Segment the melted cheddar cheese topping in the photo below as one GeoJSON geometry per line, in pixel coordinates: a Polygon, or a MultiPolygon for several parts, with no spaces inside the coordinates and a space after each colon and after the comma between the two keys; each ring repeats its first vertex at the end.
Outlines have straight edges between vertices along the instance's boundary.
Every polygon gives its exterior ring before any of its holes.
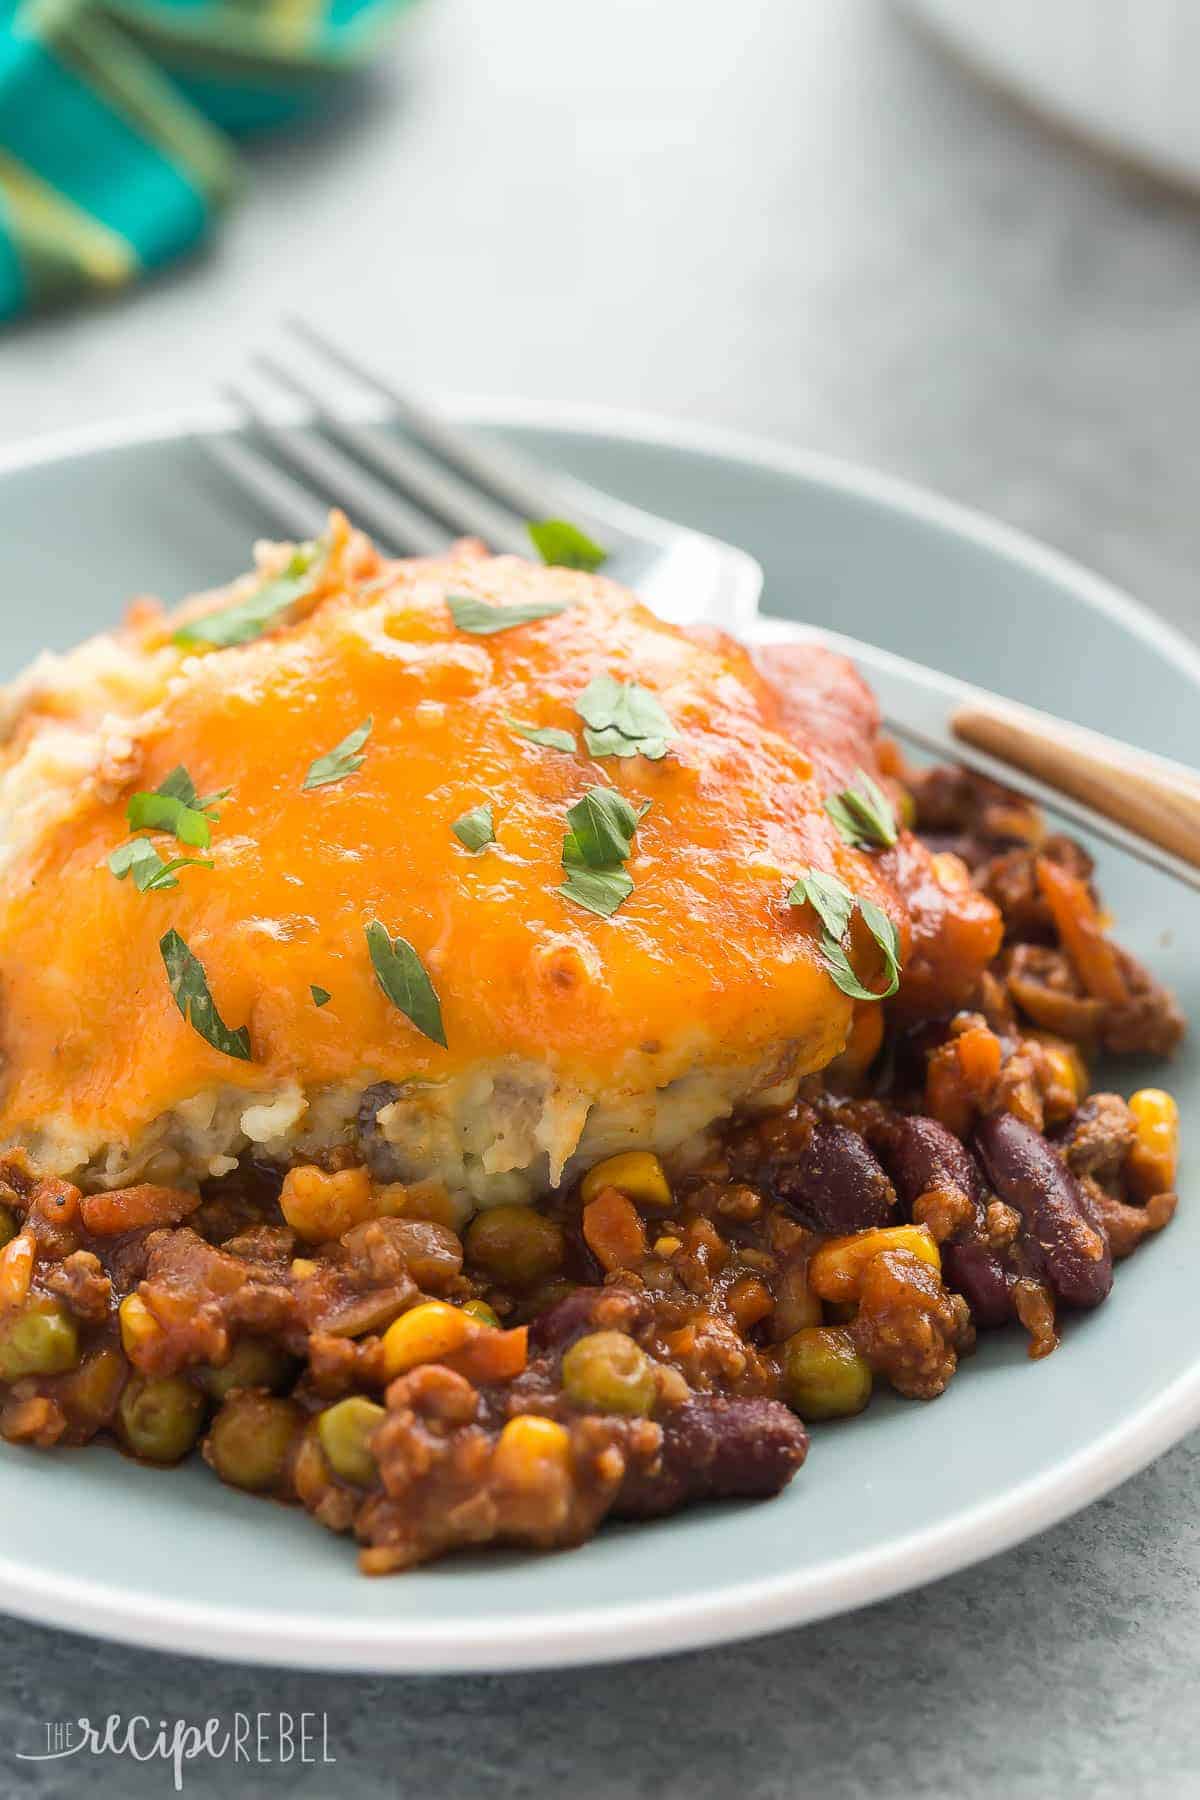
{"type": "Polygon", "coordinates": [[[731,1096],[825,1066],[845,1045],[853,1009],[818,961],[815,921],[785,898],[801,868],[837,870],[853,890],[898,911],[869,858],[843,844],[825,812],[809,753],[778,730],[778,699],[739,645],[661,623],[628,593],[603,578],[462,551],[444,560],[385,565],[342,528],[321,583],[297,616],[244,646],[189,652],[172,643],[173,621],[144,611],[113,638],[75,653],[15,689],[0,773],[0,824],[8,849],[0,870],[0,1136],[75,1169],[112,1146],[133,1147],[165,1117],[232,1089],[246,1099],[296,1092],[298,1117],[324,1092],[352,1092],[374,1082],[453,1084],[479,1069],[538,1066],[569,1103],[575,1140],[591,1107],[659,1091],[701,1069],[728,1071],[731,1096]],[[126,803],[183,763],[201,794],[232,788],[204,853],[152,833],[163,856],[209,854],[215,867],[182,869],[177,888],[143,893],[112,875],[105,859],[127,838],[126,803]],[[610,919],[583,912],[560,893],[566,810],[594,785],[616,786],[636,807],[649,800],[627,867],[634,891],[610,919]],[[652,689],[677,733],[662,760],[587,756],[575,704],[586,684],[604,673],[652,689]],[[413,944],[440,998],[447,1048],[425,1038],[381,990],[366,949],[365,926],[375,918],[413,944]],[[173,928],[201,961],[222,1019],[250,1030],[251,1061],[221,1055],[178,1012],[158,946],[173,928]],[[571,602],[559,615],[480,637],[455,628],[448,593],[505,605],[527,599],[571,602]],[[342,781],[305,791],[309,765],[370,716],[362,767],[342,781]],[[452,834],[454,819],[487,801],[498,841],[472,854],[452,834]],[[515,734],[510,720],[572,732],[576,754],[539,747],[515,734]],[[318,1009],[313,984],[332,996],[318,1009]]]}

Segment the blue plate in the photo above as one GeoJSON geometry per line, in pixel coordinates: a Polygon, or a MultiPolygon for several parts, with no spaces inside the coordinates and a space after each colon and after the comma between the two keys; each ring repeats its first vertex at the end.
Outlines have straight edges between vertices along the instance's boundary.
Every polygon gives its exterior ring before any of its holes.
{"type": "MultiPolygon", "coordinates": [[[[1180,1216],[1121,1269],[1111,1303],[1069,1326],[1059,1353],[1034,1366],[1018,1334],[993,1337],[933,1406],[880,1398],[863,1419],[816,1429],[809,1462],[787,1492],[771,1504],[711,1507],[656,1524],[615,1528],[570,1554],[482,1556],[383,1581],[358,1576],[352,1547],[297,1513],[222,1488],[201,1464],[153,1473],[101,1449],[50,1455],[0,1445],[0,1499],[14,1550],[0,1558],[0,1605],[32,1619],[176,1651],[314,1667],[409,1671],[508,1669],[637,1656],[763,1632],[869,1602],[1003,1549],[1102,1494],[1200,1423],[1200,1357],[1191,1269],[1200,1255],[1200,1207],[1186,1204],[1196,1157],[1185,1153],[1180,1216]]],[[[729,437],[599,415],[532,415],[517,407],[464,407],[463,415],[614,494],[742,544],[766,567],[768,610],[834,627],[1189,763],[1200,763],[1200,655],[1168,628],[1074,565],[1005,530],[929,496],[852,468],[729,437]]],[[[127,596],[150,590],[172,600],[244,568],[250,539],[264,529],[208,472],[187,433],[221,426],[217,418],[171,422],[156,432],[93,434],[0,463],[0,538],[5,604],[0,631],[0,673],[8,676],[45,644],[60,648],[112,621],[127,596]]],[[[1167,879],[1104,850],[1099,871],[1121,938],[1178,989],[1191,1016],[1200,1018],[1200,966],[1191,948],[1196,902],[1167,879]]],[[[1200,1066],[1187,1050],[1164,1077],[1181,1100],[1187,1142],[1200,1118],[1200,1066]]]]}

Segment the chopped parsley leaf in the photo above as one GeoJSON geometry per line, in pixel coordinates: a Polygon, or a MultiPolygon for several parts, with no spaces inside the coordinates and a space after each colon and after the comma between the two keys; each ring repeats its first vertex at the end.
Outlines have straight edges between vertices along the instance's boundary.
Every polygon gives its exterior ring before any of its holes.
{"type": "Polygon", "coordinates": [[[654,693],[637,682],[622,683],[610,675],[601,675],[590,681],[576,701],[576,709],[584,723],[584,740],[589,753],[596,757],[611,755],[626,757],[641,754],[652,760],[661,760],[676,735],[672,722],[654,693]]]}
{"type": "Polygon", "coordinates": [[[572,605],[571,601],[534,600],[494,605],[470,595],[450,594],[445,598],[456,628],[473,635],[488,636],[524,624],[560,615],[572,605]]]}
{"type": "Polygon", "coordinates": [[[373,717],[368,717],[362,724],[354,729],[330,751],[315,759],[310,766],[303,784],[303,790],[307,791],[341,781],[358,770],[366,759],[360,753],[373,728],[373,717]]]}
{"type": "Polygon", "coordinates": [[[568,874],[558,890],[564,897],[601,916],[610,917],[633,891],[633,882],[623,866],[631,853],[634,832],[650,806],[646,803],[636,810],[620,792],[610,788],[594,787],[567,811],[568,829],[563,839],[562,862],[568,874]]]}
{"type": "Polygon", "coordinates": [[[210,822],[219,820],[217,804],[227,798],[232,790],[226,789],[201,798],[186,768],[179,764],[153,792],[139,791],[131,796],[127,805],[127,821],[131,831],[148,829],[167,831],[189,847],[207,849],[211,842],[210,822]]]}
{"type": "Polygon", "coordinates": [[[515,734],[541,747],[549,748],[572,754],[577,750],[576,740],[570,733],[562,729],[553,727],[537,728],[520,721],[508,715],[505,721],[515,734]]]}
{"type": "Polygon", "coordinates": [[[632,891],[634,885],[630,876],[622,868],[594,869],[583,867],[572,867],[558,890],[563,896],[587,910],[604,917],[612,916],[632,891]]]}
{"type": "Polygon", "coordinates": [[[856,785],[826,799],[825,808],[844,840],[855,847],[891,847],[897,843],[898,833],[894,812],[886,796],[877,784],[860,768],[856,773],[856,785]]]}
{"type": "Polygon", "coordinates": [[[175,873],[180,869],[187,867],[213,868],[212,860],[181,857],[165,860],[147,837],[135,837],[112,852],[107,861],[109,869],[118,880],[123,880],[131,873],[138,892],[158,891],[176,888],[179,884],[175,873]]]}
{"type": "Polygon", "coordinates": [[[254,641],[281,621],[281,616],[312,589],[319,574],[326,548],[324,540],[315,540],[297,546],[286,566],[280,574],[265,581],[247,597],[226,607],[190,620],[178,627],[173,634],[173,643],[187,649],[232,647],[254,641]]]}
{"type": "Polygon", "coordinates": [[[822,931],[819,949],[822,962],[837,987],[851,998],[868,1001],[881,1001],[896,993],[900,983],[899,939],[892,919],[872,901],[857,896],[836,876],[809,869],[803,872],[788,894],[790,905],[811,905],[821,922],[822,931]],[[883,956],[889,985],[878,991],[866,987],[855,974],[843,942],[856,906],[883,956]]]}
{"type": "Polygon", "coordinates": [[[387,998],[426,1036],[443,1047],[446,1043],[439,999],[414,947],[403,937],[392,938],[381,921],[373,920],[366,927],[366,938],[371,959],[379,984],[387,998]]]}
{"type": "Polygon", "coordinates": [[[591,572],[597,571],[607,560],[608,553],[579,528],[567,521],[558,518],[527,523],[527,530],[534,546],[544,564],[591,572]]]}
{"type": "Polygon", "coordinates": [[[496,841],[493,812],[491,803],[484,803],[464,813],[452,823],[451,830],[458,840],[468,851],[477,852],[496,841]]]}
{"type": "Polygon", "coordinates": [[[170,989],[181,1015],[213,1048],[238,1060],[251,1060],[250,1032],[244,1026],[231,1031],[222,1021],[209,989],[204,967],[178,932],[172,929],[161,938],[159,947],[167,973],[170,989]]]}

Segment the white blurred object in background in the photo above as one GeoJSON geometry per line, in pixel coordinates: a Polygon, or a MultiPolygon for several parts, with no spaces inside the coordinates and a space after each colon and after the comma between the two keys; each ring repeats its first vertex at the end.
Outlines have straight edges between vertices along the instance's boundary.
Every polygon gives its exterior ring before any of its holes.
{"type": "Polygon", "coordinates": [[[1200,0],[903,0],[904,5],[974,66],[1016,92],[1021,99],[1109,151],[1132,158],[1173,179],[1200,183],[1200,106],[1196,103],[1200,74],[1200,0]]]}

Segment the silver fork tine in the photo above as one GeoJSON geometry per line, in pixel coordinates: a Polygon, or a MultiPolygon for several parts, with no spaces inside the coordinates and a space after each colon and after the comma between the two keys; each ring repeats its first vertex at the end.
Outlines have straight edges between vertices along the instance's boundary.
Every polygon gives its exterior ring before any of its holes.
{"type": "Polygon", "coordinates": [[[317,537],[324,528],[329,508],[317,495],[238,440],[204,434],[194,440],[203,453],[229,477],[236,487],[248,493],[264,507],[276,526],[292,537],[303,540],[317,537]]]}
{"type": "Polygon", "coordinates": [[[345,507],[359,525],[370,528],[386,546],[401,553],[439,554],[445,551],[452,535],[428,516],[398,496],[324,442],[304,435],[302,431],[279,426],[245,390],[231,384],[224,391],[253,422],[262,437],[286,460],[296,466],[333,498],[333,504],[345,507]]]}
{"type": "Polygon", "coordinates": [[[554,512],[557,505],[552,488],[543,488],[516,456],[494,446],[483,447],[423,405],[409,391],[398,388],[387,376],[366,366],[304,320],[298,316],[285,321],[289,329],[302,338],[325,359],[386,400],[398,419],[413,436],[461,474],[495,496],[523,520],[538,520],[554,512]]]}
{"type": "Polygon", "coordinates": [[[522,520],[421,452],[332,410],[315,387],[265,352],[254,359],[254,364],[279,384],[303,399],[322,428],[343,441],[364,462],[377,468],[407,494],[439,516],[457,532],[481,538],[492,551],[528,555],[530,545],[522,520]]]}

